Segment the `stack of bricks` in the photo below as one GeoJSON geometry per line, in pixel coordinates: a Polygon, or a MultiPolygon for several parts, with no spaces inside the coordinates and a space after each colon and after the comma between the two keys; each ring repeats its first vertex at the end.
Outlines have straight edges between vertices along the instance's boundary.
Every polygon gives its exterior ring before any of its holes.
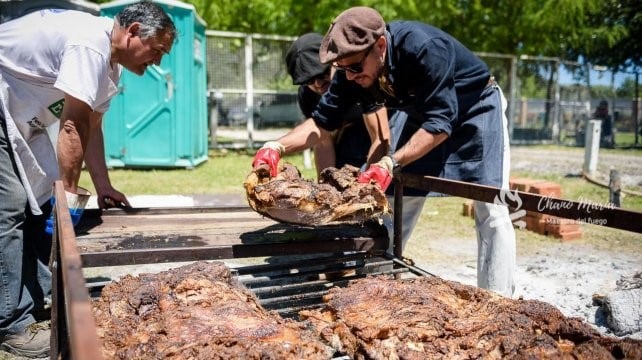
{"type": "MultiPolygon", "coordinates": [[[[525,216],[514,221],[525,221],[527,229],[547,236],[552,236],[558,238],[562,241],[567,241],[581,238],[582,234],[580,226],[575,220],[567,219],[539,213],[534,211],[527,211],[525,216]]],[[[511,190],[515,190],[537,194],[545,197],[562,198],[561,186],[557,183],[544,180],[521,178],[515,178],[510,180],[509,184],[511,190]]],[[[463,206],[463,215],[474,217],[473,200],[467,200],[463,206]]],[[[508,211],[512,213],[520,209],[512,208],[508,211]]]]}
{"type": "MultiPolygon", "coordinates": [[[[528,211],[524,220],[526,223],[526,228],[537,233],[558,238],[562,241],[567,241],[581,238],[582,234],[580,226],[577,221],[548,215],[533,211],[528,211]]],[[[562,196],[561,186],[554,182],[543,180],[520,178],[515,178],[510,180],[509,184],[511,190],[516,190],[540,195],[545,197],[558,198],[562,196]]]]}

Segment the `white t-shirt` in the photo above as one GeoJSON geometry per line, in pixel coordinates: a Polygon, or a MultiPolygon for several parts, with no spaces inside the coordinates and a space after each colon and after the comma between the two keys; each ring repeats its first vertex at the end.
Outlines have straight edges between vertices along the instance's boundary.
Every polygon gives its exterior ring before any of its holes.
{"type": "Polygon", "coordinates": [[[52,144],[41,137],[47,136],[45,128],[57,122],[62,112],[65,93],[87,103],[94,111],[103,113],[108,109],[110,100],[117,92],[117,86],[122,69],[120,65],[110,66],[111,46],[111,34],[115,20],[104,17],[97,17],[87,13],[70,10],[49,9],[34,12],[0,25],[0,84],[5,91],[0,91],[1,106],[6,116],[11,139],[20,161],[21,175],[30,182],[30,205],[34,207],[34,199],[40,206],[50,197],[53,180],[58,179],[58,168],[52,144]],[[17,129],[19,133],[12,132],[12,128],[17,129]]]}

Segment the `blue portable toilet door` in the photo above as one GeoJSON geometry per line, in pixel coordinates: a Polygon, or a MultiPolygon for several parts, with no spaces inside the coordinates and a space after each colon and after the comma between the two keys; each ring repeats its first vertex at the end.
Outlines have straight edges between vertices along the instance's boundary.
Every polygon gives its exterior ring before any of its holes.
{"type": "Polygon", "coordinates": [[[170,166],[174,163],[175,155],[175,136],[176,132],[174,119],[175,105],[175,85],[170,57],[165,57],[159,66],[155,65],[149,66],[143,76],[138,76],[128,72],[122,72],[120,93],[122,104],[120,108],[122,123],[121,129],[125,132],[122,143],[121,154],[126,164],[143,166],[166,165],[170,166]]]}

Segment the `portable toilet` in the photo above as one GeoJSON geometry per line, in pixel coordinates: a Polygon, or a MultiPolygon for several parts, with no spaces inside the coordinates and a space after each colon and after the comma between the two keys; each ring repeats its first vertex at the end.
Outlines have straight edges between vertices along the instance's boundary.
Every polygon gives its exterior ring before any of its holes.
{"type": "MultiPolygon", "coordinates": [[[[104,117],[103,124],[106,162],[108,167],[179,167],[192,168],[208,159],[208,132],[206,74],[206,39],[205,34],[206,24],[197,14],[193,5],[174,0],[157,0],[153,2],[163,8],[172,19],[177,29],[177,38],[169,54],[164,56],[159,66],[153,65],[148,67],[144,75],[140,76],[123,69],[119,85],[119,93],[112,99],[110,108],[104,117]]],[[[119,0],[101,4],[101,15],[112,17],[127,6],[139,0],[119,0]]]]}

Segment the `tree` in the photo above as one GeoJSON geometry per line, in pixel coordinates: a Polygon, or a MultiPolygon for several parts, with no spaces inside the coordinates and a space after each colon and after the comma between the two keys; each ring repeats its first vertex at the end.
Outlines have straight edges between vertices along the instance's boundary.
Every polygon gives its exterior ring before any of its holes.
{"type": "MultiPolygon", "coordinates": [[[[642,42],[637,39],[642,38],[642,3],[638,0],[434,0],[388,0],[384,1],[364,0],[263,0],[241,1],[213,0],[184,0],[193,4],[210,29],[251,33],[274,34],[295,36],[312,31],[324,33],[335,16],[341,11],[352,6],[362,5],[376,7],[387,21],[402,19],[423,21],[437,26],[452,34],[473,51],[507,54],[558,57],[575,62],[579,59],[595,64],[607,65],[610,69],[621,69],[633,66],[641,67],[642,42]]],[[[95,0],[97,4],[107,0],[95,0]]]]}
{"type": "Polygon", "coordinates": [[[583,56],[589,63],[603,65],[613,70],[623,70],[642,67],[642,44],[639,39],[642,38],[642,3],[638,0],[606,0],[598,10],[589,14],[588,26],[584,31],[586,41],[584,47],[576,46],[569,53],[573,56],[583,56]]]}

